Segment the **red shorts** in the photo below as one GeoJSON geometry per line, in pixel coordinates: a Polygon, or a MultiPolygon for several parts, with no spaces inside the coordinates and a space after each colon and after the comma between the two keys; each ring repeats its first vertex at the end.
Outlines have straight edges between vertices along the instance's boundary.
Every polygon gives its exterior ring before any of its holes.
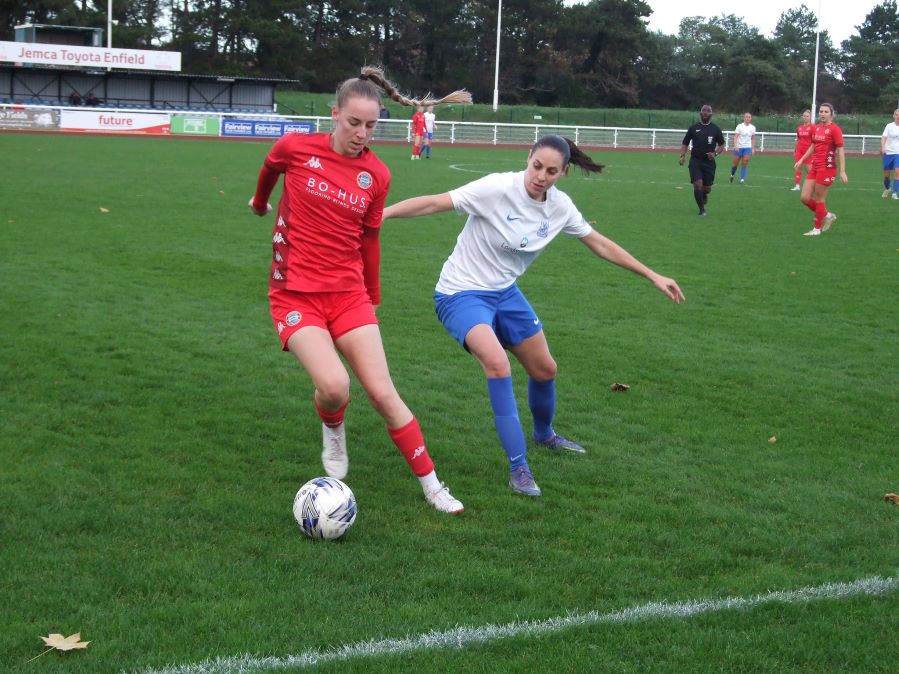
{"type": "MultiPolygon", "coordinates": [[[[794,163],[800,160],[805,153],[807,148],[801,151],[794,149],[794,163]]],[[[811,154],[802,165],[811,166],[813,159],[811,154]]]]}
{"type": "Polygon", "coordinates": [[[816,184],[827,186],[831,186],[836,178],[836,167],[831,168],[819,167],[813,166],[808,172],[806,176],[806,180],[815,180],[816,184]]]}
{"type": "Polygon", "coordinates": [[[344,334],[358,327],[378,323],[370,298],[366,290],[342,292],[322,292],[308,293],[277,289],[269,289],[270,310],[273,322],[282,344],[282,349],[286,351],[289,338],[302,327],[315,326],[327,330],[333,339],[337,339],[344,334]]]}

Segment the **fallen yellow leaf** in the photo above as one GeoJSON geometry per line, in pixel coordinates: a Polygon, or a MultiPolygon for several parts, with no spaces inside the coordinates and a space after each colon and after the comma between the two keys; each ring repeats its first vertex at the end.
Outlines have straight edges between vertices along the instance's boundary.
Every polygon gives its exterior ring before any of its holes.
{"type": "Polygon", "coordinates": [[[620,383],[614,383],[610,385],[610,391],[623,392],[629,390],[630,386],[626,384],[620,383]]]}
{"type": "Polygon", "coordinates": [[[777,442],[777,440],[776,436],[771,436],[769,439],[769,443],[773,444],[777,442]]]}
{"type": "Polygon", "coordinates": [[[884,500],[890,501],[896,504],[899,504],[899,495],[898,495],[894,493],[888,493],[884,495],[884,500]]]}
{"type": "Polygon", "coordinates": [[[102,213],[108,213],[109,211],[109,209],[102,207],[100,207],[99,210],[102,213]]]}
{"type": "Polygon", "coordinates": [[[41,638],[49,648],[64,651],[87,648],[89,641],[83,642],[79,641],[81,637],[80,633],[73,634],[68,637],[64,637],[61,634],[55,633],[41,638]]]}

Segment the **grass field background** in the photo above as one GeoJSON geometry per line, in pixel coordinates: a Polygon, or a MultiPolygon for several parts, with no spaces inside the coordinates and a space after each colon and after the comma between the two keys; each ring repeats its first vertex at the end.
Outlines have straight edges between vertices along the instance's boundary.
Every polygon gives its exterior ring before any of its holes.
{"type": "MultiPolygon", "coordinates": [[[[727,184],[728,157],[722,157],[707,217],[698,219],[686,173],[673,154],[596,152],[609,170],[590,180],[574,174],[559,183],[597,228],[657,270],[678,280],[688,301],[677,307],[642,279],[595,258],[577,241],[559,238],[519,283],[543,321],[558,367],[556,428],[589,448],[582,458],[532,448],[528,457],[544,495],[537,500],[511,493],[480,369],[444,332],[432,312],[433,285],[465,219],[453,214],[387,222],[382,238],[382,331],[396,386],[420,420],[439,474],[467,507],[460,518],[434,512],[355,382],[348,417],[351,485],[359,503],[358,521],[342,543],[314,543],[302,537],[291,516],[293,494],[304,481],[320,474],[320,426],[306,375],[278,346],[265,299],[272,220],[254,218],[246,208],[267,143],[5,134],[0,227],[0,542],[0,669],[27,672],[135,672],[229,655],[282,656],[366,641],[667,602],[750,596],[872,576],[893,577],[899,569],[899,508],[882,500],[885,492],[899,492],[899,304],[899,203],[881,199],[879,159],[848,159],[849,185],[833,187],[827,205],[840,216],[830,234],[810,240],[811,214],[797,202],[789,157],[754,157],[746,186],[727,184]],[[84,652],[41,656],[41,634],[79,632],[92,643],[84,652]],[[612,381],[630,384],[628,393],[611,393],[612,381]]],[[[458,649],[441,648],[324,663],[316,671],[895,672],[899,613],[895,594],[769,605],[686,618],[576,627],[545,636],[522,635],[458,649]]],[[[523,169],[526,151],[435,147],[432,160],[410,163],[407,147],[376,148],[393,172],[391,200],[448,189],[492,171],[523,169]]],[[[514,369],[521,418],[529,431],[524,372],[514,369]]]]}

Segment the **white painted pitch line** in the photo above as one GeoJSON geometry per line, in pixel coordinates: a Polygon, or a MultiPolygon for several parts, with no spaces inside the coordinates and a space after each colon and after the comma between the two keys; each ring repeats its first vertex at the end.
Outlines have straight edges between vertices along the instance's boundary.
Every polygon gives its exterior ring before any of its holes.
{"type": "Polygon", "coordinates": [[[433,631],[416,636],[352,643],[328,650],[309,650],[295,655],[277,656],[255,656],[247,654],[210,659],[194,664],[172,665],[159,669],[140,670],[140,674],[251,674],[289,668],[310,668],[320,664],[446,648],[462,648],[468,645],[495,641],[500,639],[560,632],[573,627],[607,624],[623,624],[656,619],[687,618],[697,615],[732,610],[747,610],[770,603],[796,604],[817,600],[838,600],[867,595],[872,596],[884,595],[899,589],[899,577],[872,577],[849,582],[830,583],[789,591],[774,591],[758,596],[676,602],[653,602],[609,613],[592,611],[540,620],[515,622],[477,627],[459,627],[445,631],[433,631]]]}

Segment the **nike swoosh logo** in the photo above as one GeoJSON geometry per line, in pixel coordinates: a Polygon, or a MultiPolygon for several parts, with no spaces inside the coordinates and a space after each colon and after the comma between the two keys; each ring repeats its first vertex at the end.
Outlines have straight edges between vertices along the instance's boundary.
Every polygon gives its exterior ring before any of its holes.
{"type": "Polygon", "coordinates": [[[522,218],[520,217],[512,217],[511,213],[506,216],[507,221],[511,222],[517,220],[522,220],[522,218]]]}

